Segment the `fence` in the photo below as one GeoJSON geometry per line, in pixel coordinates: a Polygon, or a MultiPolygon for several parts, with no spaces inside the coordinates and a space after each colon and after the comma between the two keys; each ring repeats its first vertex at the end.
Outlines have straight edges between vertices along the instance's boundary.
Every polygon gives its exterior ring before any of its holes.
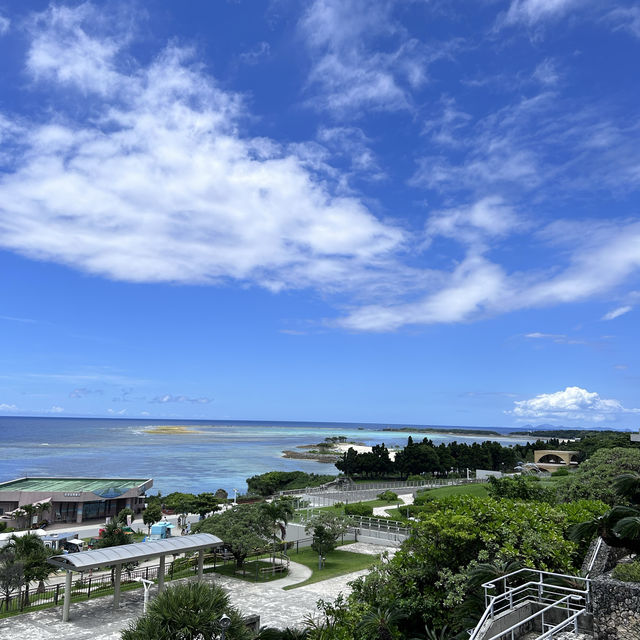
{"type": "MultiPolygon", "coordinates": [[[[28,589],[22,588],[16,593],[0,600],[0,614],[27,612],[45,606],[55,606],[63,603],[64,595],[64,582],[47,586],[39,590],[32,586],[28,589]]],[[[109,572],[84,575],[78,573],[78,578],[73,582],[71,595],[74,602],[110,594],[114,585],[114,570],[109,572]]],[[[123,565],[121,583],[123,589],[140,587],[139,578],[157,581],[160,568],[160,564],[141,567],[123,565]]],[[[181,557],[165,565],[164,573],[166,581],[197,575],[197,557],[181,557]]],[[[218,553],[206,554],[204,558],[204,568],[205,572],[214,570],[220,566],[236,562],[231,553],[218,553]]],[[[304,539],[294,543],[286,543],[290,549],[310,546],[312,539],[304,539]]],[[[287,568],[290,560],[286,555],[278,552],[275,556],[276,564],[285,564],[287,568]]],[[[268,552],[258,551],[248,555],[245,561],[258,560],[266,556],[268,552]]],[[[256,577],[260,569],[256,563],[256,577]]],[[[281,549],[286,545],[280,545],[281,549]]]]}

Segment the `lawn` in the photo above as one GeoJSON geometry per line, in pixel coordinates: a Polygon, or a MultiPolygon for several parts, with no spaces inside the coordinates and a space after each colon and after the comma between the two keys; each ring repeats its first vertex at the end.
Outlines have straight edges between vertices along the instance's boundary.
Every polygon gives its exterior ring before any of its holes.
{"type": "Polygon", "coordinates": [[[376,561],[377,556],[362,554],[346,551],[338,550],[334,551],[327,555],[323,568],[319,571],[318,566],[318,554],[310,548],[304,548],[298,553],[291,553],[289,558],[293,561],[304,565],[311,569],[313,573],[310,578],[303,582],[297,584],[284,587],[285,590],[292,589],[368,568],[376,561]]]}
{"type": "Polygon", "coordinates": [[[272,567],[271,561],[266,560],[253,560],[244,563],[244,572],[236,572],[235,562],[230,562],[224,565],[220,565],[215,568],[215,572],[224,575],[245,580],[251,582],[266,582],[283,578],[287,576],[287,571],[274,573],[270,571],[260,573],[260,569],[268,569],[272,567]]]}

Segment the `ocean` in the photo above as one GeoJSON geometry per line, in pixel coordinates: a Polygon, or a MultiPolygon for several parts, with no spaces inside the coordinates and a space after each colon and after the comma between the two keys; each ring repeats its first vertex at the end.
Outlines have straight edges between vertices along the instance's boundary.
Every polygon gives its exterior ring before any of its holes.
{"type": "MultiPolygon", "coordinates": [[[[201,492],[225,488],[231,495],[234,488],[243,494],[246,490],[246,478],[272,470],[290,471],[295,470],[324,474],[338,473],[333,465],[314,461],[282,458],[282,451],[300,445],[321,442],[325,437],[342,435],[351,440],[371,445],[383,442],[389,447],[405,444],[409,434],[416,439],[428,437],[438,444],[442,442],[481,442],[488,439],[500,441],[504,444],[524,443],[528,438],[496,437],[481,435],[426,434],[381,430],[401,427],[449,429],[430,425],[410,425],[292,422],[154,420],[123,419],[0,417],[0,481],[26,476],[64,476],[154,478],[153,492],[159,490],[164,494],[174,491],[201,492]],[[199,433],[168,434],[150,433],[148,429],[163,425],[189,425],[199,433]]],[[[514,428],[490,428],[505,435],[514,428]]]]}

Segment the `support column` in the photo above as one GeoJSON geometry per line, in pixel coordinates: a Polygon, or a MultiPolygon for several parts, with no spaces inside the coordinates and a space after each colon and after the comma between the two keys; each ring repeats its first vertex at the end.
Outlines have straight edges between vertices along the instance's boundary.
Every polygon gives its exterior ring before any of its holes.
{"type": "Polygon", "coordinates": [[[117,611],[119,609],[120,601],[121,574],[122,572],[122,564],[117,564],[115,568],[114,589],[114,598],[113,603],[114,611],[117,611]]]}
{"type": "Polygon", "coordinates": [[[76,523],[82,523],[83,519],[83,504],[80,502],[77,503],[76,516],[76,523]]]}
{"type": "Polygon", "coordinates": [[[64,598],[63,611],[63,615],[62,622],[68,622],[69,618],[70,607],[71,599],[71,592],[72,572],[69,570],[66,571],[65,586],[64,598]]]}
{"type": "Polygon", "coordinates": [[[203,578],[203,571],[204,555],[204,551],[202,548],[198,553],[198,580],[202,580],[203,578]]]}
{"type": "Polygon", "coordinates": [[[158,595],[164,590],[164,585],[165,563],[165,555],[161,555],[159,560],[158,577],[158,595]]]}

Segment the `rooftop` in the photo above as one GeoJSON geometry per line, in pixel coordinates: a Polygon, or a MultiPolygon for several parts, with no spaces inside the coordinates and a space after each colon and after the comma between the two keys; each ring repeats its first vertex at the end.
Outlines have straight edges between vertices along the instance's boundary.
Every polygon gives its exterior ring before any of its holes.
{"type": "Polygon", "coordinates": [[[0,491],[59,492],[91,492],[100,495],[111,492],[115,495],[120,495],[133,488],[148,482],[151,479],[101,478],[91,478],[37,477],[31,478],[27,477],[0,483],[0,491]]]}

